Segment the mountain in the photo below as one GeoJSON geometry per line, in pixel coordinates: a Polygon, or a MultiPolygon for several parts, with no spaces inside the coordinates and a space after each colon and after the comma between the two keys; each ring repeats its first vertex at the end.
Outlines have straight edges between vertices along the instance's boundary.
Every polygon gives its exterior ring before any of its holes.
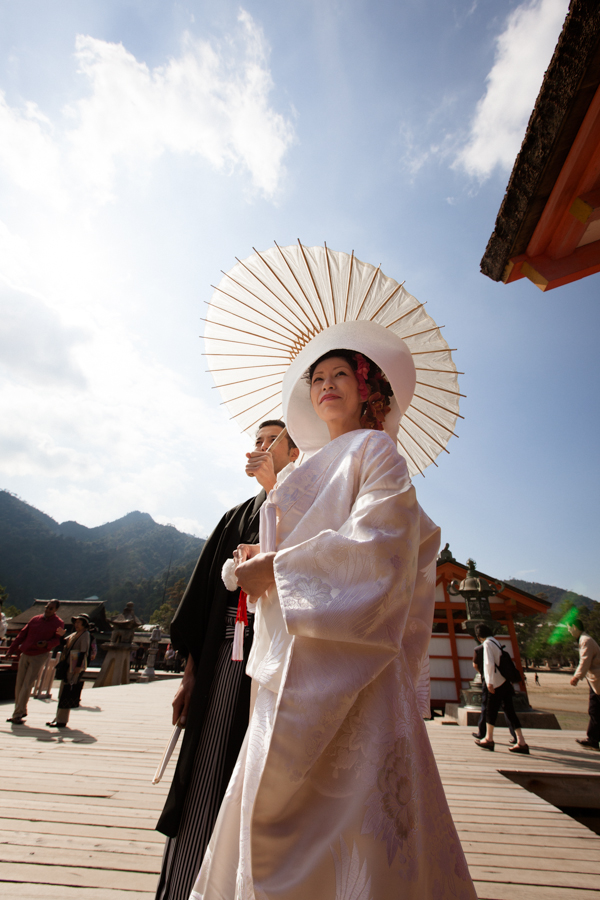
{"type": "Polygon", "coordinates": [[[138,615],[147,616],[161,599],[169,570],[169,586],[175,577],[188,577],[205,541],[181,532],[171,526],[158,525],[148,513],[133,511],[115,521],[93,528],[71,521],[60,523],[7,491],[0,491],[0,583],[7,588],[10,603],[24,610],[37,598],[81,599],[95,593],[111,608],[120,608],[122,598],[134,599],[138,615]]]}
{"type": "Polygon", "coordinates": [[[535,595],[541,592],[546,594],[553,607],[557,606],[567,594],[573,605],[579,607],[584,606],[591,610],[597,602],[590,598],[565,589],[549,585],[521,580],[512,578],[506,580],[506,583],[514,586],[531,594],[535,595]]]}

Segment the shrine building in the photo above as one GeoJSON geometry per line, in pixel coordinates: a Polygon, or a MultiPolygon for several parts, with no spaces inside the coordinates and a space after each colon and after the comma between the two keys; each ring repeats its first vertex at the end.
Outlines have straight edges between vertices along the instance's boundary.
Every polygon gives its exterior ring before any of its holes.
{"type": "MultiPolygon", "coordinates": [[[[431,708],[444,710],[447,703],[460,703],[462,691],[467,689],[476,672],[472,664],[473,653],[478,642],[461,627],[467,619],[466,601],[459,595],[453,594],[448,590],[453,581],[463,582],[467,574],[468,566],[456,561],[447,548],[441,552],[436,569],[436,598],[430,652],[431,708]]],[[[489,600],[493,620],[507,628],[509,634],[497,634],[498,641],[505,646],[523,677],[523,671],[514,623],[514,617],[532,616],[548,612],[552,603],[510,585],[504,583],[500,592],[489,600]]],[[[496,580],[477,570],[477,574],[491,582],[496,580]]],[[[525,692],[525,683],[522,679],[521,690],[525,692]]]]}

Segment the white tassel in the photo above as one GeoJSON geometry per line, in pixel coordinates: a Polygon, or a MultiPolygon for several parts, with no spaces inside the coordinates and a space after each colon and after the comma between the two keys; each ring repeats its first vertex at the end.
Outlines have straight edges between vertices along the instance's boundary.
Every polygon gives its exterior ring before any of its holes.
{"type": "Polygon", "coordinates": [[[232,661],[243,661],[243,650],[245,626],[243,621],[236,621],[234,633],[234,636],[232,652],[232,661]]]}
{"type": "Polygon", "coordinates": [[[222,568],[222,579],[225,586],[229,591],[234,591],[238,588],[237,579],[235,575],[235,563],[233,559],[227,559],[222,568]]]}

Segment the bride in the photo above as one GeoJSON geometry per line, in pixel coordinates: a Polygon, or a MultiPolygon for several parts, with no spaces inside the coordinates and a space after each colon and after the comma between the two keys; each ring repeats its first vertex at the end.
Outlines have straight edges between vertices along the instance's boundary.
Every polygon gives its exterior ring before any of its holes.
{"type": "Polygon", "coordinates": [[[284,415],[292,438],[308,458],[275,486],[262,509],[260,547],[241,546],[235,554],[237,583],[257,604],[254,644],[247,669],[253,680],[254,705],[249,728],[190,900],[397,900],[474,900],[476,896],[441,783],[422,717],[429,714],[428,647],[431,633],[439,530],[419,507],[405,461],[395,448],[400,418],[410,403],[416,382],[411,353],[399,337],[375,323],[362,321],[333,325],[312,339],[287,370],[283,387],[284,415]]]}

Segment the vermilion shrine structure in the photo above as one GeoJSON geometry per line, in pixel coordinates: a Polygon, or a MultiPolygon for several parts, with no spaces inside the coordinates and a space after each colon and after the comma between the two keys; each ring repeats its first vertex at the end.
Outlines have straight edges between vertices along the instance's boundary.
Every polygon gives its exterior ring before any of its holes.
{"type": "Polygon", "coordinates": [[[481,263],[481,271],[493,280],[507,284],[526,277],[543,291],[564,285],[600,271],[600,5],[597,0],[572,0],[557,46],[545,76],[491,236],[481,263]]]}
{"type": "MultiPolygon", "coordinates": [[[[472,659],[476,643],[473,637],[461,628],[467,617],[466,605],[463,597],[450,595],[448,585],[454,580],[461,582],[466,577],[467,567],[453,559],[438,559],[436,575],[436,598],[433,629],[430,647],[431,707],[444,710],[447,703],[460,703],[461,691],[467,689],[475,674],[472,659]]],[[[509,585],[504,585],[503,591],[489,600],[493,620],[507,627],[508,634],[498,635],[498,639],[512,656],[523,677],[523,672],[514,623],[515,616],[531,616],[547,612],[552,603],[509,585]]],[[[477,570],[479,574],[491,581],[496,580],[477,570]]],[[[521,690],[525,691],[525,683],[522,679],[521,690]]]]}

